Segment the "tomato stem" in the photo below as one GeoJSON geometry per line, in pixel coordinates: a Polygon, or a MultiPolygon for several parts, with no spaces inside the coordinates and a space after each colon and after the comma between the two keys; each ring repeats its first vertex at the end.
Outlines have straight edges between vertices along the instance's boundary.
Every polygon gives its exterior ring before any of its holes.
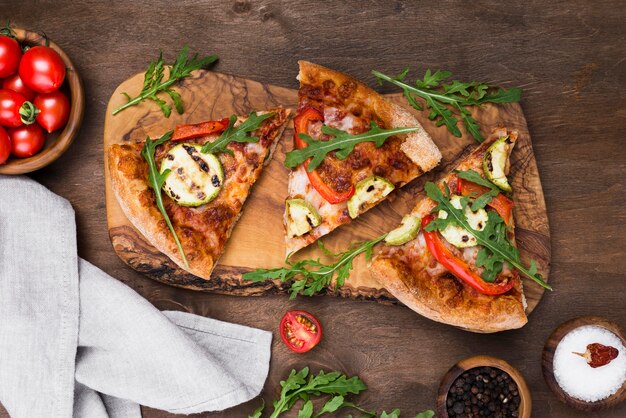
{"type": "Polygon", "coordinates": [[[25,124],[29,125],[35,122],[36,118],[40,111],[33,103],[29,101],[25,101],[20,108],[19,112],[21,121],[25,124]]]}

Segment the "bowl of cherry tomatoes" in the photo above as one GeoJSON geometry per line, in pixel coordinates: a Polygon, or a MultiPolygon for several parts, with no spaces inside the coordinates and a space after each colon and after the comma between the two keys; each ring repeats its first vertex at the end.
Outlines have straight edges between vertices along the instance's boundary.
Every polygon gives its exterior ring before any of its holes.
{"type": "Polygon", "coordinates": [[[0,174],[20,174],[32,172],[47,166],[63,154],[71,144],[79,129],[84,111],[84,92],[81,80],[71,60],[59,46],[41,34],[23,29],[6,27],[0,30],[0,174]]]}

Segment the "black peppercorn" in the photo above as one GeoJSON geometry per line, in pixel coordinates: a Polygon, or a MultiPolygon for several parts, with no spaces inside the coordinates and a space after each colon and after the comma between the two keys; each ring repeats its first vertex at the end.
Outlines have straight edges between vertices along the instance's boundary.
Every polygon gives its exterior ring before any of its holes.
{"type": "Polygon", "coordinates": [[[519,417],[519,406],[521,402],[517,386],[507,373],[499,369],[491,367],[480,367],[466,371],[453,382],[449,391],[446,401],[447,412],[450,417],[489,417],[498,418],[519,417]]]}

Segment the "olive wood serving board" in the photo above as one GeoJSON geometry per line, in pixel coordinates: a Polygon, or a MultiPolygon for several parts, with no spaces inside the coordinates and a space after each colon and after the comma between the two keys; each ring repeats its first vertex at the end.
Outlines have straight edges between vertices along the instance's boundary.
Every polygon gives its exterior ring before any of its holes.
{"type": "MultiPolygon", "coordinates": [[[[142,141],[148,136],[156,137],[182,123],[193,123],[280,106],[295,109],[297,105],[297,90],[275,86],[214,72],[199,70],[176,86],[184,99],[185,111],[182,116],[173,111],[170,118],[165,118],[156,104],[148,101],[127,109],[115,116],[110,113],[126,101],[121,92],[135,94],[141,90],[144,74],[138,74],[123,82],[112,95],[108,105],[104,131],[106,198],[108,228],[113,247],[122,260],[134,269],[160,282],[189,289],[244,296],[262,295],[287,292],[287,286],[277,281],[254,283],[241,280],[241,274],[258,267],[270,268],[284,265],[285,250],[282,219],[287,188],[288,169],[283,166],[284,154],[292,148],[292,123],[288,126],[272,160],[265,168],[247,200],[241,217],[210,280],[204,280],[178,268],[172,261],[149,244],[124,215],[110,187],[106,150],[111,144],[142,141]]],[[[492,127],[500,125],[519,130],[520,135],[512,157],[510,179],[514,192],[517,241],[523,260],[535,259],[540,273],[547,279],[551,255],[548,220],[541,184],[525,118],[519,104],[487,105],[473,110],[474,117],[479,120],[486,138],[492,127]]],[[[332,250],[343,251],[350,243],[376,237],[396,227],[400,220],[423,194],[423,183],[434,180],[454,168],[454,162],[468,153],[478,144],[465,133],[462,139],[454,137],[443,127],[437,127],[427,119],[427,112],[418,112],[407,106],[402,94],[391,94],[386,97],[407,107],[417,118],[439,147],[443,155],[442,163],[434,170],[391,194],[389,198],[348,225],[339,228],[322,241],[332,250]]],[[[396,301],[368,272],[365,258],[361,256],[355,261],[353,271],[343,287],[326,292],[343,297],[384,301],[396,301]]],[[[536,306],[544,290],[530,280],[524,280],[529,313],[536,306]]],[[[296,258],[325,258],[315,244],[297,253],[296,258]]]]}

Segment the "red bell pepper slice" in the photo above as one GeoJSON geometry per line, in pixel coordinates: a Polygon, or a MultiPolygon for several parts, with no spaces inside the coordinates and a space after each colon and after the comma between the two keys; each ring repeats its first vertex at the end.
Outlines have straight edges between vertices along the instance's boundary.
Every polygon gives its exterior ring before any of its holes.
{"type": "MultiPolygon", "coordinates": [[[[507,226],[512,226],[512,211],[515,203],[501,193],[491,199],[491,201],[487,205],[491,207],[501,216],[507,226]]],[[[477,197],[489,191],[487,187],[482,186],[467,180],[457,177],[457,193],[466,196],[474,193],[477,197]]]]}
{"type": "MultiPolygon", "coordinates": [[[[348,200],[355,193],[355,187],[353,183],[348,190],[344,192],[337,192],[325,183],[316,169],[311,172],[308,171],[308,164],[310,160],[306,160],[303,164],[311,184],[326,201],[333,204],[341,203],[348,200]]],[[[309,146],[306,142],[299,138],[298,134],[302,132],[306,134],[309,122],[318,121],[323,121],[323,115],[315,108],[308,106],[300,111],[294,118],[294,143],[296,148],[299,149],[309,146]]]]}
{"type": "Polygon", "coordinates": [[[463,260],[455,256],[446,246],[442,240],[440,233],[437,231],[426,231],[425,228],[435,217],[432,213],[422,219],[422,229],[427,248],[436,260],[455,276],[474,289],[481,293],[488,295],[497,295],[505,293],[513,287],[514,283],[513,278],[499,283],[492,283],[484,281],[478,274],[471,270],[470,266],[463,260]]]}
{"type": "Polygon", "coordinates": [[[191,124],[179,125],[175,127],[171,140],[175,141],[221,133],[228,127],[229,122],[229,118],[225,118],[220,120],[202,122],[197,124],[191,124]]]}

